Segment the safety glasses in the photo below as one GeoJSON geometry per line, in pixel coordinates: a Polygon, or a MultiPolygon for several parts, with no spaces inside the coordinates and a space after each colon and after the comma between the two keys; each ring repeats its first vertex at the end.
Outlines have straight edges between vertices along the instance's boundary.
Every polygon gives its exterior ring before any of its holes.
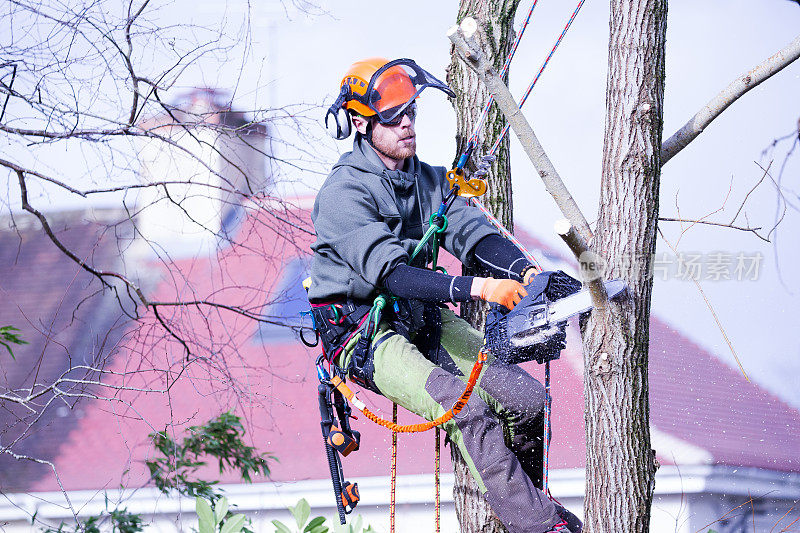
{"type": "Polygon", "coordinates": [[[398,126],[401,123],[404,116],[408,116],[411,121],[415,120],[417,113],[417,106],[415,102],[412,102],[411,104],[405,107],[396,116],[390,120],[381,120],[378,116],[378,120],[382,125],[392,127],[398,126]]]}

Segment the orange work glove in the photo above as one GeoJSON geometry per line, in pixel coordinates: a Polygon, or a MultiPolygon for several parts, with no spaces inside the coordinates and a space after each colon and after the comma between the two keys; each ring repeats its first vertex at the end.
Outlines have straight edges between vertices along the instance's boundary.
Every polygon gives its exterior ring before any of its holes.
{"type": "Polygon", "coordinates": [[[519,303],[524,296],[527,296],[527,292],[523,285],[515,280],[505,279],[485,278],[480,289],[479,298],[485,301],[496,303],[502,305],[511,310],[519,303]]]}

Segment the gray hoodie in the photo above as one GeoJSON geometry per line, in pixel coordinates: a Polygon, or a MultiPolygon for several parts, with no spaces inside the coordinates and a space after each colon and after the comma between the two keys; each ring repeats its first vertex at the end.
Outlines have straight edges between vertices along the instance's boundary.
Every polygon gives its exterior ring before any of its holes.
{"type": "MultiPolygon", "coordinates": [[[[352,151],[342,155],[318,193],[312,214],[317,239],[311,247],[314,252],[311,270],[312,284],[308,296],[316,303],[345,297],[356,300],[371,300],[380,292],[385,278],[398,264],[406,262],[428,228],[431,215],[437,210],[449,188],[444,167],[433,167],[420,161],[416,156],[406,161],[405,170],[388,170],[373,149],[360,135],[356,135],[352,151]]],[[[447,214],[448,224],[441,241],[444,248],[465,264],[469,264],[469,256],[476,244],[487,235],[498,232],[475,207],[469,206],[463,198],[457,198],[447,214]]],[[[430,245],[424,255],[430,260],[430,245]]]]}

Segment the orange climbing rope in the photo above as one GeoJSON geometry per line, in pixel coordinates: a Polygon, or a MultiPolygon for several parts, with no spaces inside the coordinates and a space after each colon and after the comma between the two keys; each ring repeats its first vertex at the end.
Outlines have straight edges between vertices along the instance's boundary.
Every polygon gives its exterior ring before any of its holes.
{"type": "Polygon", "coordinates": [[[356,397],[354,393],[339,376],[335,375],[329,379],[331,384],[370,420],[392,431],[390,491],[390,533],[395,533],[397,458],[397,433],[410,433],[427,431],[432,428],[436,428],[435,437],[435,532],[440,533],[440,448],[439,427],[450,420],[462,410],[469,400],[488,357],[485,346],[479,350],[477,359],[471,371],[463,392],[452,408],[434,420],[423,423],[404,425],[399,425],[397,415],[397,404],[393,402],[393,410],[392,421],[385,420],[373,413],[356,397]]]}
{"type": "Polygon", "coordinates": [[[345,396],[351,404],[361,411],[367,418],[377,424],[399,433],[409,433],[422,432],[441,425],[449,421],[462,410],[467,403],[471,395],[488,357],[484,347],[479,351],[477,359],[472,369],[464,391],[451,408],[441,416],[434,420],[421,423],[405,425],[399,425],[395,422],[383,419],[369,410],[364,403],[357,398],[354,393],[339,376],[334,375],[331,379],[331,384],[345,396]]]}
{"type": "MultiPolygon", "coordinates": [[[[391,476],[390,501],[390,533],[395,533],[395,521],[396,499],[397,458],[397,431],[392,431],[391,476]]],[[[392,414],[393,422],[396,426],[398,418],[398,407],[396,403],[393,403],[393,410],[392,414]]]]}
{"type": "Polygon", "coordinates": [[[435,488],[435,533],[440,533],[440,517],[441,513],[440,484],[440,430],[437,426],[435,430],[435,470],[434,474],[435,488]]]}
{"type": "MultiPolygon", "coordinates": [[[[390,490],[390,533],[395,533],[396,513],[396,492],[398,443],[397,438],[398,433],[392,430],[391,451],[390,490]]],[[[435,467],[434,471],[435,503],[434,515],[435,521],[435,533],[440,533],[441,529],[440,463],[441,454],[440,449],[440,429],[437,425],[435,429],[435,467]]],[[[392,416],[394,424],[397,424],[398,416],[398,405],[393,402],[393,409],[392,416]]]]}

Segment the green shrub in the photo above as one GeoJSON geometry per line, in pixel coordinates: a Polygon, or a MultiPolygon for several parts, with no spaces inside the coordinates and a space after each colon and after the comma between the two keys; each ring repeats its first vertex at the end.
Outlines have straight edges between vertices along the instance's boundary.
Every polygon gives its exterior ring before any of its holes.
{"type": "Polygon", "coordinates": [[[325,523],[327,521],[324,517],[318,516],[308,521],[310,514],[310,506],[304,498],[299,500],[296,506],[290,506],[288,509],[296,520],[297,529],[293,530],[279,520],[273,520],[272,523],[275,527],[275,533],[377,533],[370,525],[363,527],[363,519],[359,514],[348,524],[343,525],[338,523],[338,517],[331,530],[325,523]]]}

